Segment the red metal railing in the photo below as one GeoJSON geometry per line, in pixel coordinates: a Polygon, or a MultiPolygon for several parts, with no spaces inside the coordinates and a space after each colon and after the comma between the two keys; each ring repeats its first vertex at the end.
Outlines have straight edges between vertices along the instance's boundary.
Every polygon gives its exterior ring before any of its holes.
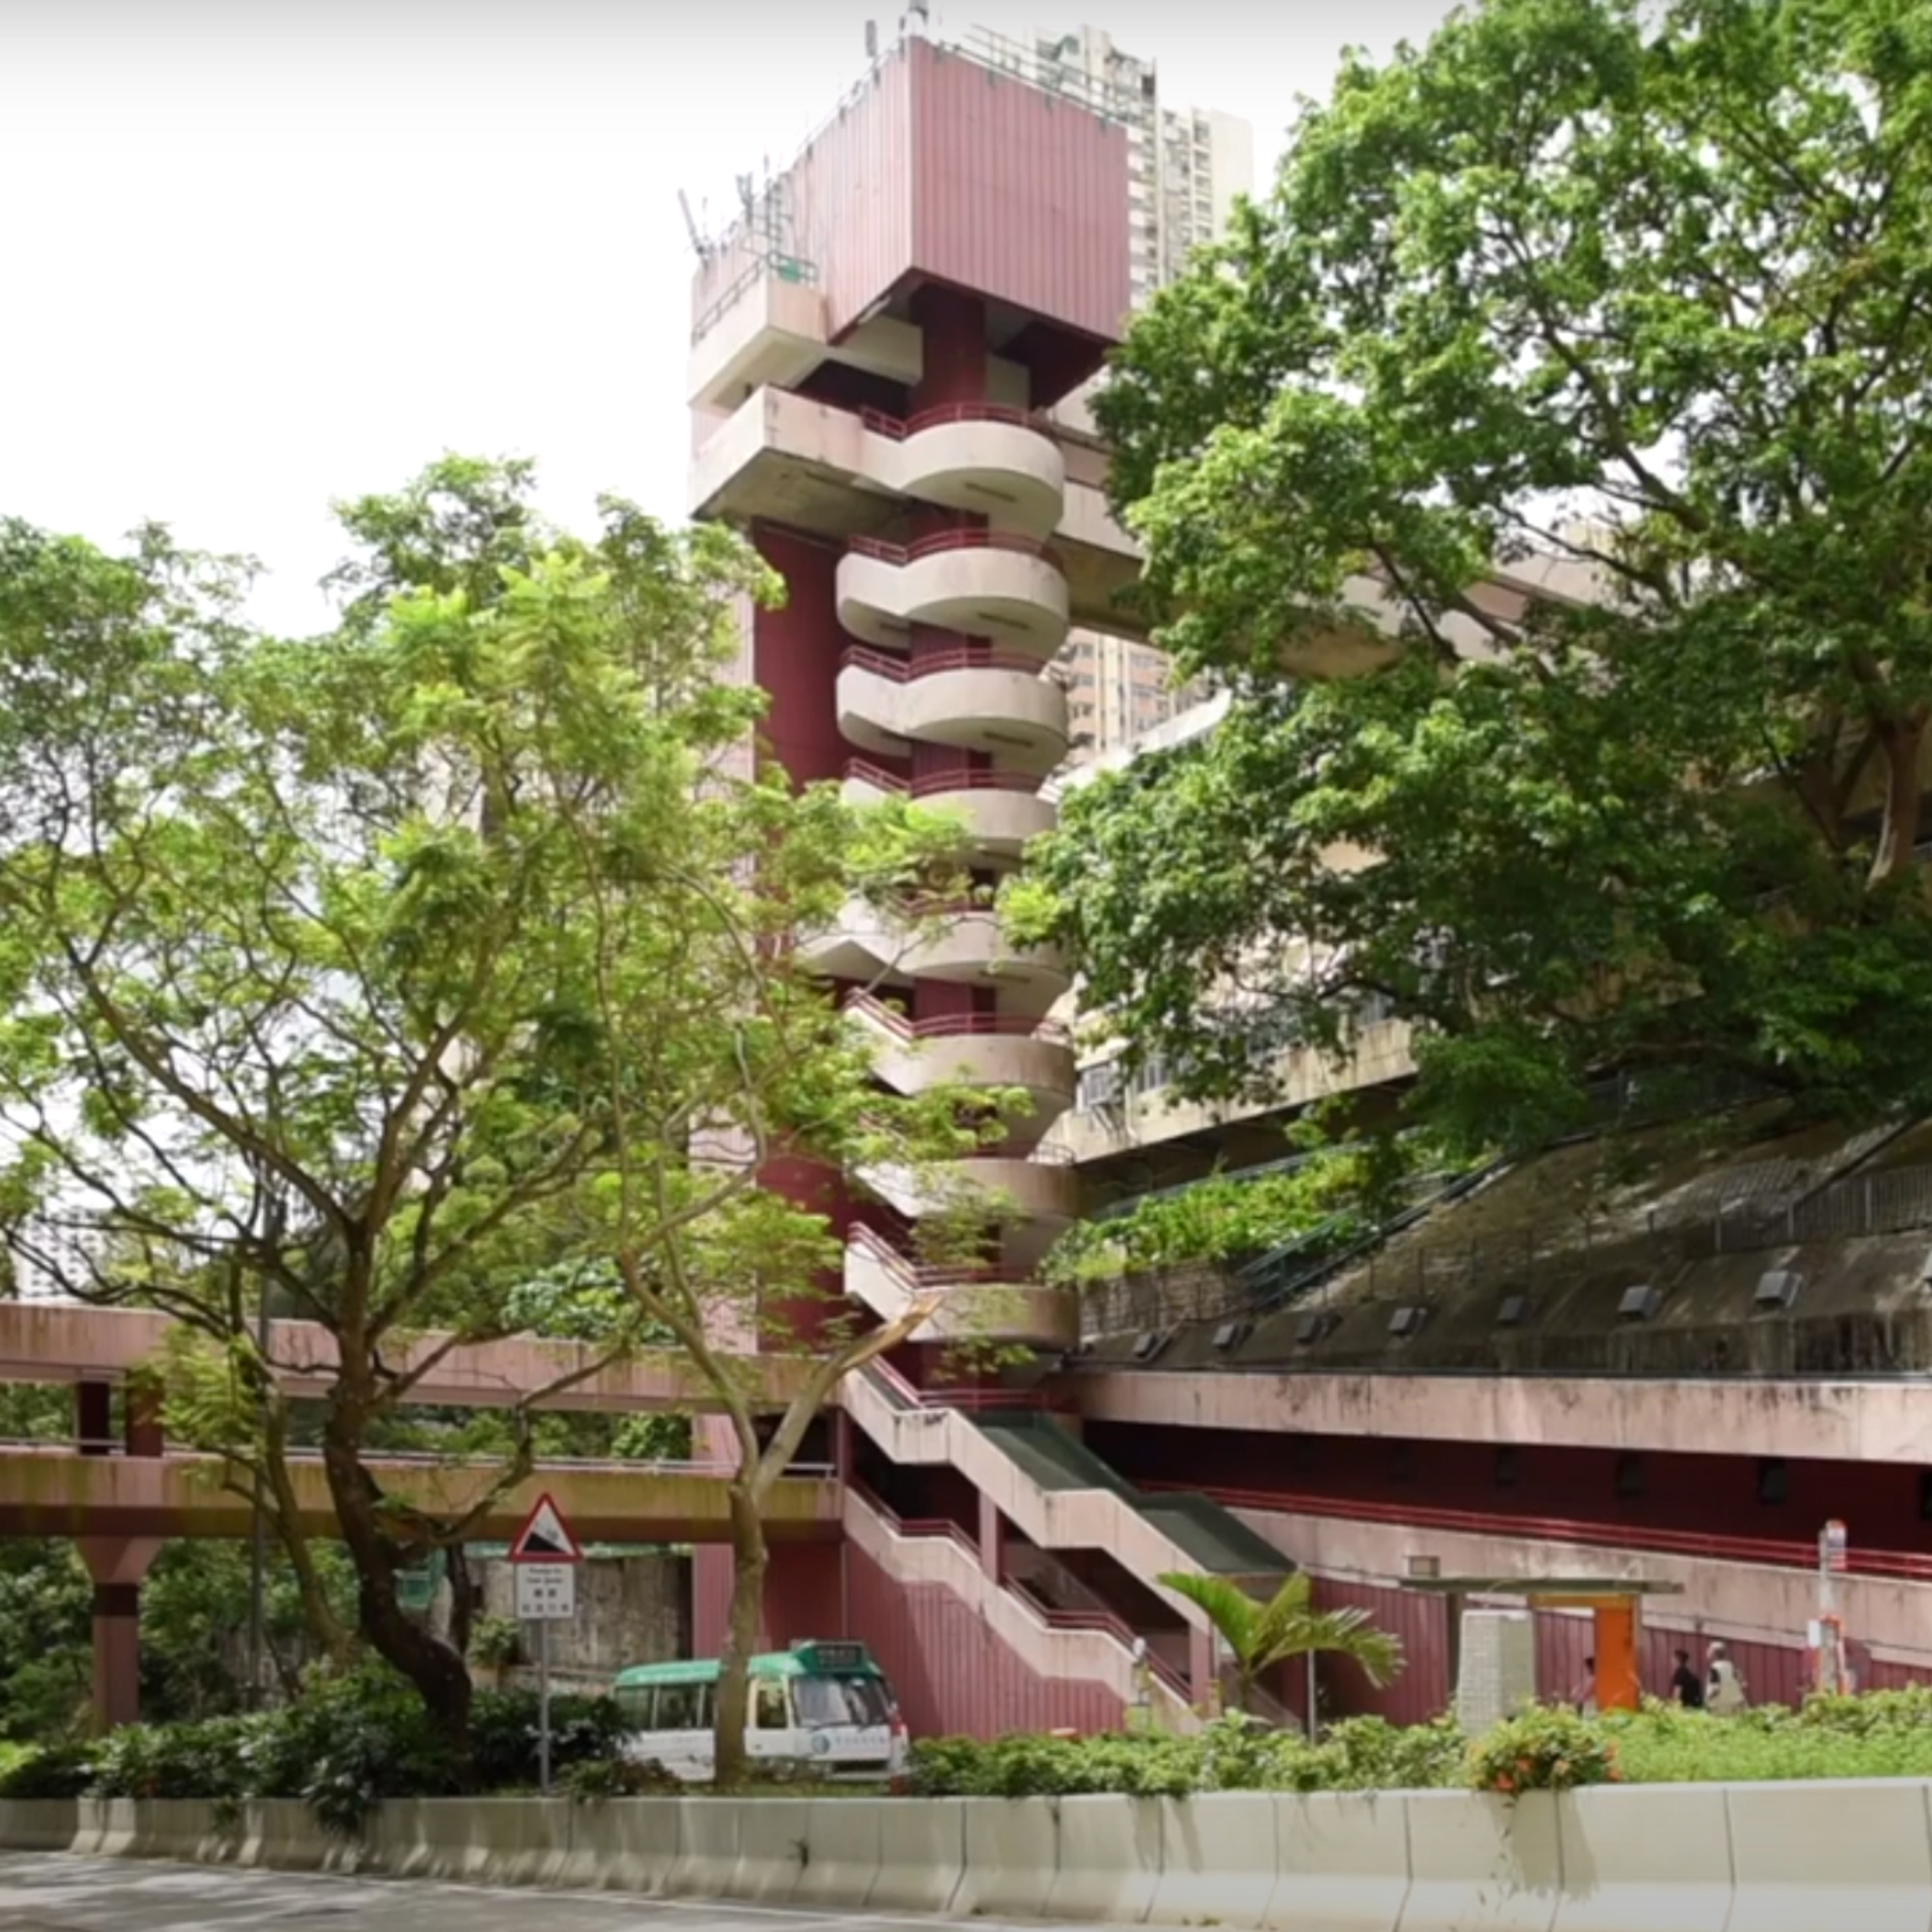
{"type": "Polygon", "coordinates": [[[1070,1034],[1058,1022],[1032,1019],[1024,1016],[972,1012],[945,1016],[916,1022],[870,994],[853,994],[844,1003],[846,1010],[862,1013],[903,1038],[924,1040],[980,1036],[1039,1038],[1054,1045],[1070,1045],[1070,1034]]]}
{"type": "Polygon", "coordinates": [[[915,1288],[974,1285],[1003,1281],[1006,1279],[998,1270],[985,1267],[937,1266],[915,1263],[872,1229],[860,1226],[850,1230],[848,1244],[872,1257],[904,1284],[915,1288]]]}
{"type": "Polygon", "coordinates": [[[851,759],[845,764],[844,776],[848,780],[869,784],[876,789],[904,794],[910,790],[908,780],[862,759],[851,759]]]}
{"type": "MultiPolygon", "coordinates": [[[[1203,1492],[1228,1508],[1481,1535],[1565,1542],[1591,1546],[1634,1548],[1708,1560],[1815,1570],[1818,1560],[1816,1542],[1724,1535],[1627,1523],[1564,1520],[1307,1495],[1258,1491],[1150,1480],[1136,1484],[1142,1490],[1203,1492]]],[[[1852,1571],[1906,1580],[1932,1581],[1932,1554],[1853,1550],[1849,1562],[1852,1571]]]]}
{"type": "Polygon", "coordinates": [[[842,657],[841,668],[859,668],[902,683],[938,674],[962,670],[988,670],[1021,673],[1038,680],[1054,668],[1039,658],[967,644],[910,660],[865,646],[850,646],[842,657]]]}
{"type": "Polygon", "coordinates": [[[862,407],[859,412],[862,425],[867,430],[897,441],[929,429],[961,423],[990,422],[1023,428],[1048,436],[1051,434],[1038,414],[1021,407],[988,403],[970,403],[944,406],[919,411],[903,419],[874,408],[862,407]]]}
{"type": "Polygon", "coordinates": [[[968,1387],[923,1389],[911,1382],[883,1358],[875,1358],[864,1371],[885,1383],[892,1395],[902,1406],[924,1412],[953,1409],[970,1413],[1019,1410],[1044,1410],[1056,1406],[1055,1401],[1043,1390],[968,1387]]]}
{"type": "Polygon", "coordinates": [[[860,535],[848,540],[848,551],[899,567],[935,555],[962,550],[991,550],[1017,554],[1037,559],[1058,569],[1062,568],[1058,554],[1045,542],[1018,533],[979,527],[935,531],[902,546],[860,535]]]}
{"type": "MultiPolygon", "coordinates": [[[[1001,1587],[1018,1600],[1035,1619],[1053,1630],[1100,1633],[1112,1639],[1131,1654],[1138,1641],[1138,1635],[1123,1618],[1107,1612],[1066,1610],[1052,1605],[1022,1580],[1003,1582],[1001,1587]]],[[[897,1536],[905,1540],[937,1538],[950,1541],[979,1566],[983,1560],[978,1544],[961,1526],[947,1519],[901,1519],[873,1492],[856,1482],[848,1485],[861,1502],[897,1536]]],[[[1184,1678],[1150,1651],[1146,1659],[1152,1673],[1184,1703],[1190,1695],[1184,1678]]]]}
{"type": "Polygon", "coordinates": [[[844,770],[846,778],[916,797],[927,797],[964,790],[990,790],[1036,795],[1042,780],[1038,776],[995,770],[966,770],[929,774],[911,779],[887,771],[868,760],[854,758],[848,761],[844,770]]]}

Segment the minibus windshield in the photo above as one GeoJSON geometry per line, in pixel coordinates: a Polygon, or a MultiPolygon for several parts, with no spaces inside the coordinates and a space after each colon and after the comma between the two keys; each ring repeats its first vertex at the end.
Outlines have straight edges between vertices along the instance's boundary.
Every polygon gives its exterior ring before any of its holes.
{"type": "Polygon", "coordinates": [[[884,1684],[876,1678],[804,1676],[794,1680],[793,1688],[794,1708],[800,1725],[807,1728],[847,1726],[875,1727],[886,1726],[890,1720],[890,1700],[884,1684]]]}

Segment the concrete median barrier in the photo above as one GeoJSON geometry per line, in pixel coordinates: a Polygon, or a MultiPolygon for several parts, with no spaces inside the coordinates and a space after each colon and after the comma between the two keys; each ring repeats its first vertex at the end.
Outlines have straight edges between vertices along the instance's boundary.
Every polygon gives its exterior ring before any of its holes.
{"type": "Polygon", "coordinates": [[[1162,1856],[1162,1814],[1159,1801],[1114,1796],[1069,1796],[1059,1801],[1056,1857],[1042,1915],[1054,1920],[1138,1924],[1145,1921],[1159,1886],[1162,1856]]]}
{"type": "Polygon", "coordinates": [[[1732,1900],[1731,1847],[1724,1792],[1719,1786],[1597,1786],[1564,1795],[1556,1802],[1563,1882],[1554,1932],[1726,1932],[1732,1900]]]}
{"type": "Polygon", "coordinates": [[[0,1800],[0,1849],[28,1852],[66,1852],[74,1850],[80,1830],[80,1800],[0,1800]]]}
{"type": "Polygon", "coordinates": [[[806,1802],[806,1857],[790,1902],[796,1907],[814,1905],[854,1911],[867,1907],[885,1858],[886,1832],[896,1828],[909,1810],[904,1803],[857,1798],[814,1799],[806,1802]]]}
{"type": "Polygon", "coordinates": [[[1561,1886],[1561,1862],[1555,1801],[1549,1793],[1531,1792],[1513,1802],[1482,1794],[1444,1791],[1408,1792],[1400,1802],[1406,1819],[1411,1882],[1401,1918],[1401,1932],[1552,1932],[1561,1886]]]}
{"type": "Polygon", "coordinates": [[[1928,1826],[1928,1788],[1922,1780],[1900,1780],[1732,1786],[1725,1789],[1735,1888],[1728,1932],[1926,1932],[1932,1917],[1932,1826],[1928,1826]]]}
{"type": "Polygon", "coordinates": [[[76,1802],[75,1835],[70,1848],[76,1856],[88,1856],[111,1855],[106,1850],[111,1801],[83,1798],[76,1802]]]}
{"type": "Polygon", "coordinates": [[[941,1798],[892,1802],[881,1845],[880,1864],[866,1903],[872,1911],[892,1913],[944,1913],[955,1910],[966,1864],[967,1816],[968,1804],[983,1801],[941,1798]]]}
{"type": "Polygon", "coordinates": [[[611,1799],[575,1805],[572,1811],[570,1847],[557,1882],[573,1888],[620,1890],[652,1897],[667,1896],[679,1856],[680,1814],[684,1801],[674,1798],[611,1799]]]}
{"type": "MultiPolygon", "coordinates": [[[[745,1800],[730,1806],[738,1817],[737,1856],[723,1896],[770,1906],[788,1905],[793,1898],[808,1856],[808,1800],[770,1797],[745,1800]]],[[[691,1811],[716,1809],[716,1801],[689,1800],[686,1822],[691,1811]]]]}
{"type": "Polygon", "coordinates": [[[1932,1932],[1932,1780],[1899,1780],[1783,1785],[1617,1787],[1508,1801],[1470,1793],[1226,1795],[1160,1802],[1110,1797],[1016,1800],[640,1798],[580,1804],[529,1800],[395,1802],[380,1808],[360,1840],[334,1838],[296,1801],[249,1802],[235,1822],[223,1807],[190,1801],[0,1802],[0,1850],[237,1862],[292,1870],[376,1869],[388,1875],[485,1884],[547,1885],[756,1903],[829,1917],[856,1913],[1228,1928],[1228,1932],[1932,1932]]]}
{"type": "Polygon", "coordinates": [[[965,1849],[963,1871],[950,1910],[957,1917],[1043,1918],[1058,1865],[1058,1811],[1064,1801],[1056,1799],[971,1798],[965,1801],[965,1849]]]}
{"type": "Polygon", "coordinates": [[[1397,1795],[1348,1792],[1284,1796],[1275,1798],[1277,1882],[1262,1923],[1269,1932],[1393,1932],[1404,1919],[1411,1881],[1405,1800],[1397,1795]]]}
{"type": "Polygon", "coordinates": [[[569,1862],[573,1808],[567,1800],[498,1799],[390,1802],[379,1808],[368,1828],[365,1844],[374,1868],[390,1876],[500,1886],[546,1886],[560,1883],[569,1862]]]}
{"type": "Polygon", "coordinates": [[[1249,1932],[1263,1926],[1277,1886],[1277,1801],[1270,1795],[1246,1792],[1213,1795],[1190,1800],[1160,1800],[1162,1865],[1147,1918],[1150,1924],[1176,1927],[1215,1924],[1249,1932]]]}
{"type": "Polygon", "coordinates": [[[326,1832],[304,1802],[293,1799],[253,1800],[243,1805],[238,1862],[244,1864],[277,1870],[355,1872],[368,1863],[362,1838],[346,1838],[326,1832]]]}

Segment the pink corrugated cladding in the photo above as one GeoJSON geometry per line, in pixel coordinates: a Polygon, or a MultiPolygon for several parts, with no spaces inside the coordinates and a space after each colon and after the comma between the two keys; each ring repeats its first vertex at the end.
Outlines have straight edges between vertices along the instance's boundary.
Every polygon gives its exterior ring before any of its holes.
{"type": "Polygon", "coordinates": [[[1126,133],[1063,100],[924,42],[914,42],[909,58],[914,146],[912,256],[916,271],[1010,304],[1032,315],[1109,341],[1117,338],[1131,297],[1126,133]]]}
{"type": "Polygon", "coordinates": [[[1070,1728],[1085,1733],[1120,1728],[1125,1714],[1120,1700],[1095,1684],[1042,1678],[1025,1666],[961,1600],[942,1586],[899,1584],[856,1546],[845,1546],[850,1636],[867,1644],[894,1687],[909,1727],[915,1737],[958,1735],[990,1738],[1011,1731],[1070,1728]]]}

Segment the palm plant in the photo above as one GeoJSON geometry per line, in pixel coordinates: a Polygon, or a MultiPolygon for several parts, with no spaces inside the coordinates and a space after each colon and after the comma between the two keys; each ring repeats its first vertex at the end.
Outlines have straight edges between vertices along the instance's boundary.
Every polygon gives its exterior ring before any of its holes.
{"type": "Polygon", "coordinates": [[[1366,1612],[1358,1608],[1318,1611],[1312,1604],[1312,1580],[1304,1572],[1291,1574],[1271,1599],[1258,1600],[1228,1576],[1169,1572],[1156,1579],[1163,1587],[1191,1602],[1206,1615],[1230,1653],[1235,1672],[1237,1708],[1247,1713],[1258,1679],[1266,1670],[1290,1658],[1323,1652],[1352,1658],[1378,1688],[1391,1681],[1404,1666],[1402,1648],[1398,1637],[1372,1624],[1366,1612]]]}

